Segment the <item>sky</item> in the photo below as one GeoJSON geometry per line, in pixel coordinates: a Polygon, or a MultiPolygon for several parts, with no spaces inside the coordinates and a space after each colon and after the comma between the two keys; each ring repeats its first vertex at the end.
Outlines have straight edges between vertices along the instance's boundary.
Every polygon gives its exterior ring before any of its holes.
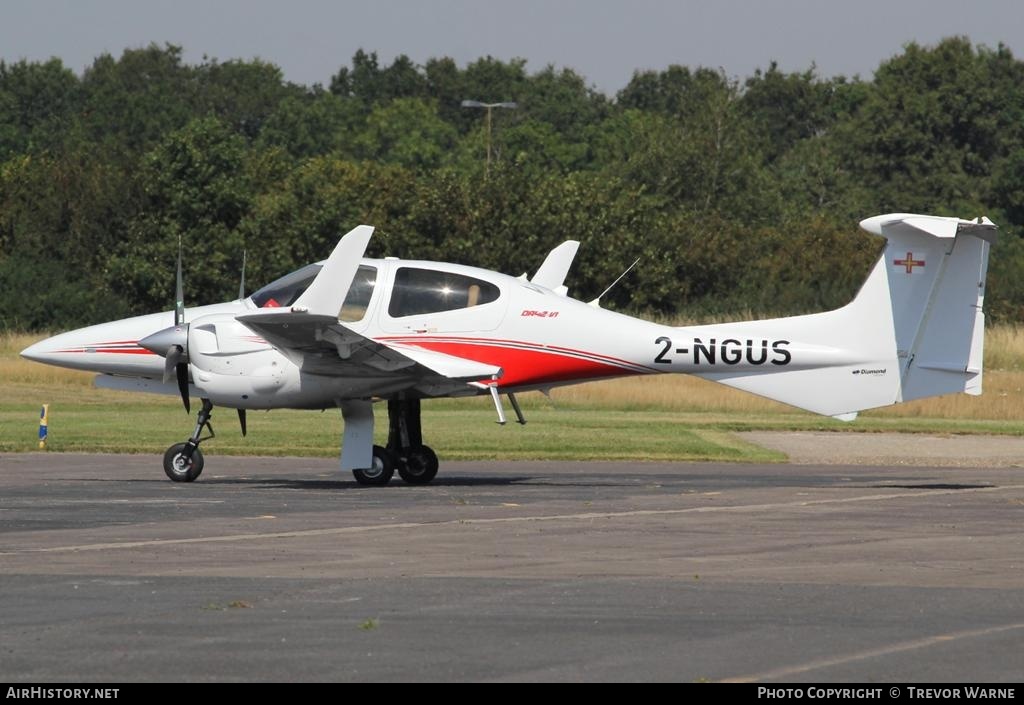
{"type": "Polygon", "coordinates": [[[879,63],[901,52],[905,43],[933,44],[946,36],[961,35],[990,48],[1005,43],[1018,58],[1024,56],[1024,2],[1017,0],[541,0],[147,0],[0,0],[0,58],[6,61],[60,59],[78,74],[104,51],[118,57],[124,49],[169,42],[183,47],[186,62],[198,63],[206,56],[220,60],[260,58],[280,66],[287,80],[308,85],[324,83],[360,49],[377,52],[383,66],[403,52],[420,65],[431,57],[450,56],[461,66],[487,55],[501,59],[524,58],[531,73],[551,64],[574,69],[597,89],[611,96],[626,85],[636,70],[663,69],[672,64],[721,68],[730,77],[744,78],[775,60],[784,71],[803,71],[815,65],[820,76],[856,75],[869,79],[879,63]]]}

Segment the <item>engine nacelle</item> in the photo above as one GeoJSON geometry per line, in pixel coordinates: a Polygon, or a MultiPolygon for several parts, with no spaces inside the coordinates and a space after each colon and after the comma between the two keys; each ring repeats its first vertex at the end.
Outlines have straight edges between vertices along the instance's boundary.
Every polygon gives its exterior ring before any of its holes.
{"type": "Polygon", "coordinates": [[[192,372],[194,386],[206,397],[216,404],[242,408],[268,407],[271,399],[285,390],[298,386],[298,369],[264,340],[229,314],[213,314],[192,321],[189,326],[188,343],[188,357],[192,372]]]}

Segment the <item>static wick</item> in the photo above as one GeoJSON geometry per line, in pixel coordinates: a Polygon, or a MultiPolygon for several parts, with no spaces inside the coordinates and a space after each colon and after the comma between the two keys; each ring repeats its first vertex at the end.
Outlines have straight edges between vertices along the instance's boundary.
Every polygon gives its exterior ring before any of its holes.
{"type": "Polygon", "coordinates": [[[39,450],[45,450],[46,448],[48,429],[48,416],[49,404],[43,404],[41,409],[39,429],[39,450]]]}

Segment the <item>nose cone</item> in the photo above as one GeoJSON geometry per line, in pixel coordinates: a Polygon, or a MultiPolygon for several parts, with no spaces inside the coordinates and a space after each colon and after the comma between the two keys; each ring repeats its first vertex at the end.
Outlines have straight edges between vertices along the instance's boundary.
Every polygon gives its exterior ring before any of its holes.
{"type": "Polygon", "coordinates": [[[141,318],[96,325],[63,333],[38,342],[21,351],[21,357],[35,362],[73,369],[111,374],[151,374],[162,369],[162,361],[136,342],[140,332],[148,333],[156,329],[162,323],[166,326],[166,318],[141,318]]]}
{"type": "Polygon", "coordinates": [[[38,342],[26,348],[20,352],[20,356],[29,360],[46,364],[52,364],[53,358],[53,347],[51,343],[52,337],[38,342]]]}
{"type": "Polygon", "coordinates": [[[35,362],[62,367],[87,370],[92,369],[90,364],[96,357],[100,347],[96,340],[103,340],[87,334],[91,329],[80,329],[80,330],[63,333],[40,341],[28,347],[20,352],[21,357],[35,362]]]}
{"type": "Polygon", "coordinates": [[[182,351],[187,351],[188,337],[188,329],[186,324],[163,329],[138,341],[139,346],[158,355],[166,357],[170,349],[175,346],[181,348],[182,351]]]}

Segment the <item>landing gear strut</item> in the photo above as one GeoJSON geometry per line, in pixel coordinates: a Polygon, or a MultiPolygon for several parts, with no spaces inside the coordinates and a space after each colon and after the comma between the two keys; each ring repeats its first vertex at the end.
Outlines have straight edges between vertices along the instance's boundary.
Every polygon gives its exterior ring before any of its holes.
{"type": "Polygon", "coordinates": [[[213,406],[209,399],[203,398],[202,407],[198,414],[197,424],[193,433],[189,440],[184,443],[179,443],[172,446],[165,452],[163,464],[166,475],[174,482],[191,482],[198,478],[204,468],[204,459],[199,447],[200,442],[215,437],[210,421],[213,406]],[[209,435],[205,437],[200,437],[204,429],[209,430],[209,435]]]}
{"type": "Polygon", "coordinates": [[[438,458],[432,449],[422,444],[422,436],[419,399],[388,400],[389,432],[387,448],[396,458],[396,469],[404,481],[410,484],[425,484],[433,480],[438,471],[439,465],[438,458]]]}

